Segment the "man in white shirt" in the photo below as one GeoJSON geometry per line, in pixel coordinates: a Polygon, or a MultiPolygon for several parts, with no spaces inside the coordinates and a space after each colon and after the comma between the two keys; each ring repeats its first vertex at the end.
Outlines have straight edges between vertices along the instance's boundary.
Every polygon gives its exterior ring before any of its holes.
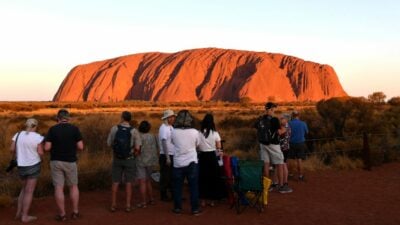
{"type": "Polygon", "coordinates": [[[164,111],[162,119],[163,123],[159,129],[159,137],[160,155],[159,159],[160,169],[160,195],[162,201],[171,201],[173,193],[171,180],[173,163],[174,147],[171,141],[171,136],[173,128],[172,124],[173,125],[175,121],[176,115],[172,110],[169,109],[164,111]],[[171,197],[168,196],[167,192],[171,192],[171,197]]]}

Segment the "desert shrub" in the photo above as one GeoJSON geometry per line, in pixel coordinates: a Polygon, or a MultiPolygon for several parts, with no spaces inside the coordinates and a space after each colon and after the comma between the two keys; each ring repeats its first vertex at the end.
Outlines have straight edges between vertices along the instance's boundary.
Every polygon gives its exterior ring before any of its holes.
{"type": "Polygon", "coordinates": [[[76,124],[80,129],[83,136],[83,140],[85,144],[87,149],[91,152],[107,151],[108,147],[106,145],[107,138],[110,131],[111,127],[119,122],[119,115],[115,114],[90,114],[92,115],[87,115],[83,117],[82,116],[83,120],[76,124]]]}
{"type": "Polygon", "coordinates": [[[235,116],[228,116],[220,121],[218,125],[221,129],[232,129],[240,127],[246,127],[250,128],[254,125],[256,118],[250,119],[243,119],[239,117],[235,116]]]}
{"type": "MultiPolygon", "coordinates": [[[[323,159],[322,159],[316,155],[313,155],[309,157],[303,162],[303,168],[308,171],[318,171],[325,170],[331,168],[326,164],[325,164],[323,159]]],[[[289,159],[289,166],[290,171],[295,171],[295,166],[293,161],[292,163],[289,159]]]]}
{"type": "Polygon", "coordinates": [[[373,103],[378,104],[383,104],[385,103],[386,95],[382,92],[375,92],[369,95],[368,96],[368,100],[373,103]]]}
{"type": "Polygon", "coordinates": [[[350,170],[363,168],[363,164],[361,160],[359,159],[354,159],[354,160],[349,157],[345,156],[338,156],[333,159],[332,166],[333,168],[341,170],[350,170]]]}
{"type": "Polygon", "coordinates": [[[239,103],[241,107],[247,107],[251,104],[252,100],[251,98],[247,97],[242,97],[239,99],[239,103]]]}
{"type": "Polygon", "coordinates": [[[390,105],[395,106],[400,106],[400,96],[395,96],[397,97],[392,97],[388,102],[390,105]]]}

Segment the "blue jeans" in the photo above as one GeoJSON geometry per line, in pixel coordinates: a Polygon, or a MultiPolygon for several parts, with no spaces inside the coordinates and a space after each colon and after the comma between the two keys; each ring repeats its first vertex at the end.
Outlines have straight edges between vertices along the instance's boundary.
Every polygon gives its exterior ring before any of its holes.
{"type": "Polygon", "coordinates": [[[198,164],[197,164],[193,162],[188,165],[189,166],[178,168],[173,168],[173,183],[174,197],[173,195],[174,201],[174,209],[182,209],[182,191],[183,187],[184,179],[187,178],[189,185],[190,192],[191,208],[192,212],[199,210],[199,201],[198,178],[198,164]]]}

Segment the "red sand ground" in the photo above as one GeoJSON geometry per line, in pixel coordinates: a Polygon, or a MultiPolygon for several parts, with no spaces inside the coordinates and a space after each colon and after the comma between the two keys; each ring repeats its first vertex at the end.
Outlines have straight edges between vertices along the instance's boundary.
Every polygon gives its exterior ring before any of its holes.
{"type": "MultiPolygon", "coordinates": [[[[159,224],[168,225],[183,224],[187,225],[204,224],[210,225],[217,224],[251,224],[292,225],[310,224],[333,225],[376,225],[400,225],[400,163],[394,163],[374,168],[371,172],[359,170],[355,171],[327,171],[308,173],[306,183],[291,182],[294,192],[290,194],[271,193],[269,198],[270,204],[266,210],[260,214],[254,209],[246,209],[242,214],[238,215],[225,203],[221,203],[213,208],[205,208],[202,215],[196,217],[189,215],[189,201],[184,202],[185,212],[182,216],[170,213],[171,204],[159,202],[154,206],[143,209],[136,209],[129,213],[122,211],[112,213],[108,212],[109,200],[109,192],[103,191],[81,193],[81,208],[82,218],[76,221],[68,220],[65,224],[85,224],[106,225],[133,224],[138,225],[159,224]]],[[[31,210],[33,215],[37,215],[39,219],[31,224],[58,224],[54,219],[56,209],[53,196],[41,199],[35,199],[31,210]]],[[[0,225],[21,224],[13,219],[16,209],[14,208],[0,209],[0,225]]]]}

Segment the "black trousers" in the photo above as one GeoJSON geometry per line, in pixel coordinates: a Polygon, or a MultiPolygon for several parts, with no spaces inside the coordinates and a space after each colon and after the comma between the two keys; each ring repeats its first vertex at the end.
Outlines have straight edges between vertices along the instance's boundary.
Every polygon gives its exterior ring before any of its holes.
{"type": "Polygon", "coordinates": [[[167,159],[165,154],[160,154],[159,160],[160,170],[160,195],[161,199],[165,199],[168,198],[168,194],[166,193],[170,192],[171,194],[171,199],[172,197],[172,192],[173,194],[172,185],[172,176],[173,160],[173,156],[169,155],[171,161],[171,165],[169,167],[167,164],[167,159]]]}

